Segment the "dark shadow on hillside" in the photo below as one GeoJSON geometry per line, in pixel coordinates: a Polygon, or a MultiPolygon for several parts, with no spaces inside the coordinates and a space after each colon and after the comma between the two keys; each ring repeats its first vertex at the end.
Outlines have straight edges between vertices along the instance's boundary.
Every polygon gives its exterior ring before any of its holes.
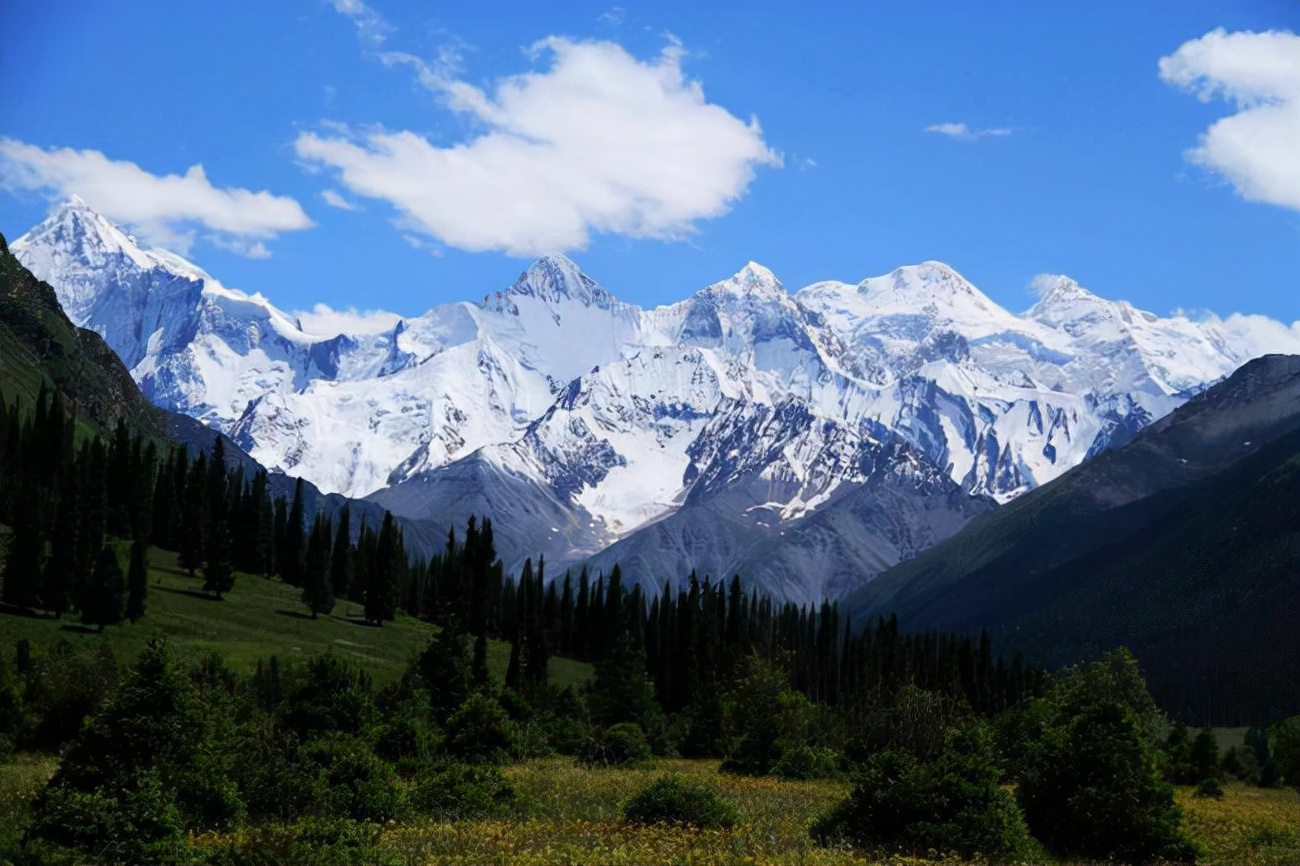
{"type": "Polygon", "coordinates": [[[274,612],[279,615],[297,619],[311,620],[313,618],[310,614],[299,611],[280,609],[278,609],[274,612]]]}
{"type": "Polygon", "coordinates": [[[47,611],[42,611],[26,607],[21,607],[7,603],[0,603],[0,613],[4,613],[28,618],[45,619],[55,619],[54,615],[47,611]]]}
{"type": "Polygon", "coordinates": [[[154,589],[175,594],[178,594],[209,601],[221,601],[221,599],[209,593],[198,590],[182,589],[178,588],[155,585],[154,589]]]}
{"type": "Polygon", "coordinates": [[[97,627],[88,625],[69,623],[60,627],[60,631],[70,632],[82,634],[96,634],[100,632],[97,627]]]}
{"type": "Polygon", "coordinates": [[[375,622],[355,617],[335,615],[332,618],[340,622],[361,627],[372,628],[382,627],[375,622]]]}

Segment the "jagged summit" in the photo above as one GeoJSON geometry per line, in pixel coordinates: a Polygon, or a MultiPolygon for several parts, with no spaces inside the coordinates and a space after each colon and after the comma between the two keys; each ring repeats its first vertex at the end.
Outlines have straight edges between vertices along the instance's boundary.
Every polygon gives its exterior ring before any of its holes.
{"type": "Polygon", "coordinates": [[[1086,289],[1073,279],[1064,275],[1041,275],[1033,281],[1033,288],[1039,296],[1037,302],[1024,314],[1026,318],[1056,327],[1072,321],[1110,311],[1115,307],[1114,303],[1098,296],[1086,289]]]}
{"type": "MultiPolygon", "coordinates": [[[[301,475],[324,489],[356,496],[433,479],[401,499],[408,518],[455,522],[472,479],[459,469],[474,458],[501,471],[502,495],[529,509],[544,494],[549,516],[533,521],[541,535],[518,539],[517,554],[568,560],[676,513],[700,479],[737,509],[780,525],[832,503],[866,478],[859,469],[871,442],[904,441],[950,481],[954,499],[984,493],[1005,501],[1061,474],[1095,451],[1121,441],[1257,354],[1300,350],[1300,331],[1246,318],[1227,324],[1116,314],[1072,330],[1008,313],[945,264],[924,261],[854,284],[825,282],[790,293],[770,270],[755,262],[673,304],[647,310],[619,301],[563,254],[543,255],[481,305],[447,303],[381,332],[309,335],[260,296],[228,290],[164,250],[145,249],[82,202],[68,201],[24,238],[15,254],[52,285],[70,316],[105,336],[150,400],[225,431],[266,466],[301,475]],[[749,485],[730,500],[732,484],[749,485]]],[[[873,549],[885,565],[915,548],[892,543],[873,549]]]]}
{"type": "Polygon", "coordinates": [[[588,275],[573,261],[560,252],[550,252],[536,259],[523,271],[508,290],[487,296],[484,301],[484,306],[497,309],[508,308],[511,303],[520,298],[535,298],[550,306],[568,301],[574,301],[589,307],[609,308],[615,301],[614,297],[593,278],[588,275]]]}

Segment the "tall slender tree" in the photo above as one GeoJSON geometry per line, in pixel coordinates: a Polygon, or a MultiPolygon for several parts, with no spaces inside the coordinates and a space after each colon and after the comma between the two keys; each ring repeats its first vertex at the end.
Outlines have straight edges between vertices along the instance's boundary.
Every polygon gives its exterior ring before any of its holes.
{"type": "Polygon", "coordinates": [[[145,615],[148,585],[148,545],[142,536],[138,536],[132,544],[126,584],[127,595],[125,616],[133,624],[145,615]]]}

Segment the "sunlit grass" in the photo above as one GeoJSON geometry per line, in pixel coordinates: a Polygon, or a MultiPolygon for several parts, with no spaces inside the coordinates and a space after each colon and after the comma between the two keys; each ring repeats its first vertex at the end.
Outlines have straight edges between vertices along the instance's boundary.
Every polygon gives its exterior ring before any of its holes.
{"type": "MultiPolygon", "coordinates": [[[[177,567],[175,553],[154,549],[150,555],[150,574],[146,616],[138,622],[110,626],[101,635],[82,627],[71,616],[58,620],[0,614],[0,625],[7,652],[18,639],[27,638],[37,647],[47,647],[64,639],[78,646],[107,641],[121,665],[133,660],[151,637],[167,637],[181,653],[217,652],[235,672],[249,673],[258,660],[274,655],[285,661],[304,658],[328,650],[365,668],[379,686],[396,679],[428,642],[434,628],[427,623],[401,614],[381,628],[363,623],[361,605],[341,600],[332,615],[312,620],[300,598],[300,590],[274,579],[237,573],[234,589],[219,602],[202,594],[202,576],[189,576],[177,567]]],[[[549,663],[551,681],[563,686],[589,680],[591,666],[554,656],[549,663]]],[[[508,665],[509,645],[495,640],[489,644],[489,667],[498,679],[503,679],[508,665]]]]}
{"type": "Polygon", "coordinates": [[[1222,800],[1194,797],[1191,788],[1178,789],[1177,804],[1183,809],[1186,828],[1191,836],[1206,848],[1208,855],[1203,863],[1213,866],[1293,866],[1300,863],[1300,795],[1293,789],[1263,789],[1241,784],[1225,785],[1225,796],[1222,800]]]}

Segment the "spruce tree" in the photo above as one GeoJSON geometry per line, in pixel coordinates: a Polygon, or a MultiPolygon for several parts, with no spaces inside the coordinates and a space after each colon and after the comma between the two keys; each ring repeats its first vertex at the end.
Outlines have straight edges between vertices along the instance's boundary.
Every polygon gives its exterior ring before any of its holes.
{"type": "Polygon", "coordinates": [[[133,624],[145,615],[148,583],[148,546],[143,537],[139,535],[132,544],[127,580],[127,598],[125,614],[128,620],[133,624]]]}
{"type": "MultiPolygon", "coordinates": [[[[42,568],[44,542],[36,509],[30,505],[23,508],[21,496],[20,505],[15,511],[9,549],[4,565],[3,580],[3,597],[6,602],[20,608],[30,607],[36,600],[42,568]]],[[[34,483],[23,485],[23,490],[35,495],[36,487],[34,483]]]]}
{"type": "Polygon", "coordinates": [[[207,464],[205,456],[201,454],[190,466],[187,474],[182,501],[179,564],[192,576],[204,560],[206,549],[205,531],[209,529],[205,512],[207,464]]]}
{"type": "Polygon", "coordinates": [[[385,620],[390,620],[394,617],[397,594],[398,546],[394,521],[392,514],[386,511],[376,544],[374,566],[365,587],[365,619],[381,626],[385,620]]]}
{"type": "Polygon", "coordinates": [[[335,606],[335,597],[330,578],[331,528],[328,520],[323,513],[318,513],[312,527],[308,542],[304,566],[304,586],[301,599],[308,607],[314,620],[321,613],[330,614],[335,606]]]}
{"type": "Polygon", "coordinates": [[[221,600],[224,593],[233,589],[234,577],[231,562],[231,544],[229,528],[223,519],[214,525],[208,547],[208,560],[204,567],[204,591],[214,593],[217,599],[221,600]]]}
{"type": "Polygon", "coordinates": [[[114,550],[109,546],[104,546],[101,550],[94,569],[86,587],[86,599],[82,607],[82,621],[87,624],[95,625],[101,633],[105,625],[120,623],[122,616],[124,585],[123,576],[114,550]]]}
{"type": "Polygon", "coordinates": [[[339,513],[338,524],[335,534],[330,560],[330,581],[332,592],[336,598],[346,597],[351,580],[350,510],[346,505],[339,513]]]}
{"type": "Polygon", "coordinates": [[[73,583],[77,562],[77,529],[78,511],[76,478],[70,474],[65,481],[56,513],[52,536],[50,554],[42,573],[40,595],[43,608],[54,613],[57,620],[70,608],[73,595],[73,583]]]}
{"type": "Polygon", "coordinates": [[[288,513],[284,536],[283,548],[277,564],[281,578],[292,586],[302,586],[304,534],[304,488],[303,481],[300,477],[296,482],[293,500],[288,513]]]}

